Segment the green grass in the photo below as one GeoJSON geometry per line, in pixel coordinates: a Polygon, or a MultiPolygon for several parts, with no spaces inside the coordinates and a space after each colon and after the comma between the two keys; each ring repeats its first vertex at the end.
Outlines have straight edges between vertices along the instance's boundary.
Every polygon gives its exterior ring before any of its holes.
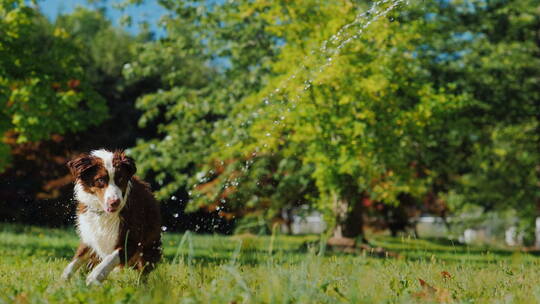
{"type": "Polygon", "coordinates": [[[466,247],[444,241],[381,237],[374,238],[374,244],[399,253],[400,258],[375,258],[360,254],[352,254],[321,252],[318,244],[306,250],[305,242],[317,243],[317,237],[265,236],[261,237],[245,236],[231,237],[165,233],[164,238],[164,262],[151,274],[147,284],[137,285],[137,272],[129,270],[112,273],[102,286],[86,287],[84,273],[78,273],[70,282],[60,282],[59,277],[77,245],[77,238],[73,231],[5,225],[0,227],[0,303],[261,303],[406,303],[451,301],[458,303],[540,303],[540,259],[533,255],[501,249],[495,250],[479,247],[466,247]],[[421,287],[419,279],[424,280],[433,287],[421,287]],[[443,271],[450,273],[451,277],[444,277],[443,271]]]}

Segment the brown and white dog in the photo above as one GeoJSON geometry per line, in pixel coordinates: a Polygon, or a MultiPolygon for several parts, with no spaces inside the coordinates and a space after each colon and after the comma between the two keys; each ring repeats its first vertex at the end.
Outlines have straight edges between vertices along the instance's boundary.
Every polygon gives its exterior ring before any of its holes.
{"type": "Polygon", "coordinates": [[[87,284],[100,284],[115,267],[127,265],[141,271],[143,275],[151,271],[161,257],[161,230],[159,205],[152,194],[148,184],[135,177],[136,167],[133,159],[127,156],[121,151],[96,150],[88,154],[84,154],[68,162],[68,166],[75,179],[75,197],[78,202],[77,215],[77,230],[81,240],[80,244],[72,260],[61,275],[67,281],[78,268],[86,264],[92,270],[86,279],[87,284]]]}

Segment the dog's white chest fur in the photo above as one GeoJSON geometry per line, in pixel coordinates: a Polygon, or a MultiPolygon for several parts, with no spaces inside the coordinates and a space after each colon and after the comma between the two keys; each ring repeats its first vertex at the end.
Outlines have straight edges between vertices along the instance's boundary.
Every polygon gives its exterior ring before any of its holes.
{"type": "Polygon", "coordinates": [[[116,214],[98,214],[89,211],[78,215],[78,231],[82,242],[91,247],[98,256],[102,259],[113,252],[117,243],[119,233],[120,217],[116,214]]]}

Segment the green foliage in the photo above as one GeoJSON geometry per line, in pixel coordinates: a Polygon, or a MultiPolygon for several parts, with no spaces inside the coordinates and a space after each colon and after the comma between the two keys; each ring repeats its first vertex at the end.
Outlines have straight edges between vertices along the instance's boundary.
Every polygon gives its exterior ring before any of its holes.
{"type": "Polygon", "coordinates": [[[472,154],[468,161],[471,171],[460,178],[459,191],[450,195],[458,195],[462,197],[453,208],[458,209],[464,207],[463,204],[482,206],[488,210],[503,210],[514,207],[523,221],[534,222],[537,206],[533,203],[536,196],[538,196],[537,173],[534,169],[540,161],[537,148],[538,136],[536,122],[525,122],[525,123],[506,126],[499,125],[494,127],[490,134],[489,142],[478,143],[474,145],[472,154]]]}
{"type": "Polygon", "coordinates": [[[444,16],[434,29],[437,34],[431,37],[434,48],[423,54],[437,82],[450,84],[470,96],[473,102],[455,120],[460,122],[449,130],[454,147],[453,161],[446,161],[446,166],[439,166],[441,175],[447,184],[444,188],[449,189],[449,201],[454,203],[454,208],[474,204],[489,210],[515,209],[530,228],[533,222],[532,218],[538,216],[537,206],[540,196],[538,185],[540,175],[538,170],[540,142],[539,134],[540,106],[538,91],[540,75],[538,50],[540,46],[536,37],[540,21],[536,1],[519,1],[495,2],[487,5],[481,1],[474,1],[469,4],[456,4],[436,12],[444,16]]]}
{"type": "Polygon", "coordinates": [[[5,142],[14,138],[17,143],[46,139],[53,133],[62,133],[78,131],[101,122],[107,116],[107,108],[104,101],[96,92],[87,80],[81,61],[79,50],[65,29],[51,26],[46,19],[33,9],[25,5],[23,1],[1,1],[0,6],[0,131],[4,139],[0,149],[0,170],[6,167],[9,154],[5,142]],[[8,135],[7,131],[15,132],[8,135]]]}
{"type": "Polygon", "coordinates": [[[140,124],[156,123],[160,135],[155,139],[140,142],[134,151],[147,176],[155,176],[161,188],[158,196],[165,198],[184,189],[192,194],[191,208],[212,204],[231,210],[253,211],[257,217],[271,218],[285,209],[308,203],[335,219],[339,203],[351,207],[365,194],[377,201],[395,205],[404,194],[420,200],[428,191],[446,199],[456,210],[469,203],[489,209],[517,208],[528,216],[535,216],[534,205],[538,198],[538,172],[530,169],[538,166],[538,78],[537,10],[534,1],[489,2],[479,1],[449,3],[437,1],[408,3],[385,1],[363,15],[370,7],[350,1],[331,2],[312,0],[290,2],[259,0],[208,4],[196,1],[184,4],[163,0],[163,5],[173,14],[166,19],[170,35],[158,42],[143,45],[141,55],[124,72],[136,78],[158,76],[162,83],[161,91],[141,97],[137,105],[145,112],[140,124]]]}
{"type": "Polygon", "coordinates": [[[212,152],[223,148],[215,144],[212,134],[226,131],[227,127],[222,124],[222,120],[229,115],[232,106],[250,92],[256,91],[265,75],[264,68],[259,65],[272,55],[270,38],[264,31],[266,23],[260,20],[252,20],[242,15],[245,2],[228,2],[210,9],[200,4],[189,5],[179,4],[174,1],[163,1],[163,5],[170,10],[171,16],[164,19],[168,36],[155,42],[142,44],[137,52],[139,56],[124,69],[125,76],[134,80],[158,76],[161,82],[159,90],[141,97],[137,103],[138,108],[144,111],[140,121],[141,126],[152,124],[157,126],[158,138],[139,142],[132,152],[139,162],[142,173],[153,177],[162,188],[156,194],[161,198],[167,198],[173,194],[185,190],[191,184],[195,183],[203,177],[196,174],[205,163],[210,163],[207,158],[212,152]]]}
{"type": "Polygon", "coordinates": [[[114,27],[104,14],[104,12],[99,10],[95,11],[80,7],[78,7],[71,14],[65,15],[60,15],[55,22],[55,27],[64,28],[70,34],[71,40],[79,49],[83,67],[88,78],[95,87],[103,86],[102,82],[120,79],[122,78],[122,73],[123,65],[133,58],[131,46],[137,42],[132,36],[118,28],[114,27]]]}
{"type": "MultiPolygon", "coordinates": [[[[268,29],[286,42],[272,68],[274,75],[264,88],[237,104],[231,117],[233,128],[227,129],[228,133],[215,135],[221,146],[230,147],[216,152],[216,158],[245,160],[250,151],[263,158],[294,159],[313,170],[303,173],[293,170],[292,174],[312,178],[317,188],[315,199],[319,209],[335,215],[336,200],[356,202],[362,192],[366,192],[375,199],[391,204],[398,204],[397,195],[407,193],[418,197],[426,191],[432,176],[421,170],[416,163],[422,162],[422,151],[444,144],[436,139],[436,132],[444,127],[448,116],[452,116],[467,104],[466,96],[450,88],[437,86],[432,82],[430,72],[414,54],[424,40],[420,33],[425,21],[421,19],[394,21],[394,15],[367,19],[348,27],[361,9],[346,1],[322,5],[317,1],[304,1],[281,6],[274,4],[257,17],[267,20],[284,20],[268,29]],[[245,137],[235,138],[233,133],[242,128],[247,129],[245,137]],[[326,48],[325,52],[311,52],[321,44],[326,48]],[[328,41],[335,32],[340,32],[340,37],[328,41]],[[361,36],[348,40],[359,32],[361,36]],[[369,19],[374,22],[365,27],[369,19]]],[[[249,180],[254,178],[253,174],[247,173],[248,178],[242,179],[240,186],[249,193],[249,180]]],[[[279,207],[291,201],[272,200],[279,207]]],[[[238,194],[239,201],[245,204],[250,202],[238,194]]],[[[264,6],[268,3],[261,1],[253,6],[264,6]]],[[[231,176],[223,176],[223,180],[229,180],[231,176]]]]}
{"type": "MultiPolygon", "coordinates": [[[[343,206],[350,210],[364,198],[396,206],[405,195],[419,202],[428,194],[443,198],[455,210],[465,210],[469,204],[489,210],[517,209],[519,216],[529,219],[537,215],[536,205],[539,201],[540,99],[539,14],[537,1],[424,1],[409,3],[400,0],[371,2],[303,0],[299,1],[159,1],[169,11],[160,21],[166,28],[166,37],[151,41],[148,31],[134,38],[111,25],[102,12],[80,8],[51,24],[24,1],[0,1],[0,131],[4,139],[0,147],[0,170],[9,164],[9,144],[45,139],[54,133],[77,132],[103,121],[108,109],[101,95],[107,99],[115,116],[139,93],[136,105],[141,114],[139,126],[152,136],[139,139],[130,152],[137,158],[140,173],[159,186],[157,196],[162,199],[190,192],[192,210],[204,206],[270,220],[287,210],[304,204],[324,212],[336,225],[344,219],[338,210],[343,206]]],[[[137,0],[124,0],[119,7],[141,3],[137,0]]],[[[133,110],[125,114],[133,119],[139,115],[133,110]]]]}

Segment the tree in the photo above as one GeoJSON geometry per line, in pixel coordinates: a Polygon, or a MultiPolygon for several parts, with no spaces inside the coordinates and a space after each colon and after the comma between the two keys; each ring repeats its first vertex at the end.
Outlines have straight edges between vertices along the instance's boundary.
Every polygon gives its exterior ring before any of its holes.
{"type": "Polygon", "coordinates": [[[79,131],[99,123],[107,117],[107,108],[104,100],[89,84],[80,61],[79,50],[71,40],[67,31],[59,27],[53,27],[34,9],[26,5],[24,1],[2,0],[0,4],[0,128],[3,140],[0,146],[0,170],[4,170],[9,163],[9,147],[5,142],[18,142],[35,141],[48,138],[52,134],[79,131]]]}
{"type": "Polygon", "coordinates": [[[447,197],[455,209],[476,205],[487,211],[502,211],[514,209],[529,229],[535,226],[532,218],[537,216],[540,203],[539,182],[540,144],[540,102],[538,93],[540,76],[539,63],[539,43],[540,18],[537,1],[470,1],[472,2],[443,6],[431,5],[431,9],[440,17],[431,42],[432,48],[423,54],[437,83],[450,83],[462,92],[466,92],[475,103],[461,114],[460,119],[470,125],[454,137],[458,139],[462,157],[458,158],[452,169],[443,173],[451,183],[447,197]]]}
{"type": "MultiPolygon", "coordinates": [[[[182,62],[165,51],[180,43],[176,58],[186,60],[191,49],[203,55],[192,62],[207,63],[207,79],[197,69],[180,79],[175,75],[186,75],[182,67],[159,69],[151,73],[163,75],[164,90],[141,98],[140,105],[146,112],[142,122],[159,121],[160,137],[140,143],[134,151],[147,174],[156,177],[161,186],[160,195],[164,199],[184,189],[191,190],[191,208],[206,207],[243,214],[254,211],[268,219],[297,204],[307,204],[325,212],[336,236],[359,238],[367,202],[376,201],[391,207],[404,202],[447,199],[455,207],[468,202],[490,208],[518,208],[522,199],[538,200],[538,172],[526,168],[538,166],[538,45],[536,36],[539,29],[535,1],[469,1],[465,2],[427,1],[405,5],[401,0],[371,2],[372,8],[350,1],[261,1],[220,2],[209,8],[197,1],[194,5],[178,5],[167,0],[163,4],[176,14],[170,21],[191,28],[189,39],[176,33],[154,45],[154,51],[135,62],[132,71],[151,71],[154,62],[182,62]]],[[[528,202],[522,213],[529,214],[534,204],[528,202]]]]}
{"type": "Polygon", "coordinates": [[[212,132],[219,132],[223,119],[227,117],[232,106],[245,95],[258,89],[266,74],[264,66],[260,64],[272,56],[272,45],[269,37],[264,30],[266,23],[259,20],[250,20],[242,16],[242,9],[246,3],[225,3],[209,8],[206,3],[197,3],[190,5],[179,4],[173,1],[164,1],[162,4],[172,13],[165,20],[167,36],[155,42],[141,45],[136,59],[128,65],[124,72],[127,78],[136,79],[158,75],[161,81],[160,89],[139,99],[136,106],[145,112],[140,121],[142,126],[152,123],[157,124],[158,138],[138,142],[132,153],[140,163],[141,172],[153,177],[161,187],[157,194],[161,198],[168,198],[172,195],[184,190],[189,183],[189,179],[198,171],[200,162],[213,151],[219,149],[211,137],[212,132]]]}
{"type": "MultiPolygon", "coordinates": [[[[56,133],[42,139],[18,144],[14,138],[9,142],[11,162],[9,167],[0,174],[0,204],[3,210],[0,214],[0,220],[7,220],[28,223],[59,226],[72,224],[74,211],[72,177],[65,164],[71,158],[79,153],[101,148],[122,149],[133,146],[136,138],[146,138],[153,130],[137,128],[137,123],[141,113],[135,109],[135,99],[142,94],[155,89],[158,83],[154,78],[128,83],[122,76],[123,66],[133,58],[134,48],[137,42],[147,41],[149,34],[144,32],[133,36],[116,27],[107,19],[103,10],[94,10],[78,7],[72,13],[60,15],[51,24],[43,18],[42,31],[46,32],[48,27],[65,30],[68,43],[76,52],[78,70],[82,71],[85,84],[105,99],[108,116],[86,117],[84,123],[91,119],[96,125],[81,131],[70,131],[60,135],[56,133]]],[[[75,111],[89,111],[84,108],[75,108],[75,111]]]]}
{"type": "MultiPolygon", "coordinates": [[[[449,88],[435,85],[431,79],[430,71],[425,68],[414,54],[423,41],[420,28],[426,24],[425,19],[405,19],[396,14],[383,15],[397,3],[391,2],[370,11],[372,15],[353,24],[359,8],[347,1],[333,4],[316,1],[304,1],[293,4],[268,6],[262,17],[268,20],[282,20],[270,29],[285,41],[279,59],[273,67],[275,75],[261,91],[243,100],[235,109],[237,119],[248,128],[248,135],[240,141],[228,145],[233,148],[218,152],[222,159],[239,158],[249,152],[297,159],[314,168],[311,175],[317,187],[316,207],[325,211],[334,228],[334,235],[355,238],[361,235],[362,198],[367,197],[390,204],[399,204],[398,196],[405,193],[418,197],[425,193],[431,182],[431,177],[427,170],[415,165],[422,157],[422,150],[441,144],[434,136],[435,132],[443,128],[446,120],[466,104],[466,97],[449,88]],[[323,45],[329,51],[310,53],[313,47],[323,45]],[[250,113],[257,117],[248,124],[241,116],[250,113]],[[341,37],[331,38],[334,33],[340,33],[341,37]]],[[[231,135],[222,137],[220,144],[226,147],[231,135]]],[[[255,5],[266,6],[267,2],[261,1],[255,5]]]]}

